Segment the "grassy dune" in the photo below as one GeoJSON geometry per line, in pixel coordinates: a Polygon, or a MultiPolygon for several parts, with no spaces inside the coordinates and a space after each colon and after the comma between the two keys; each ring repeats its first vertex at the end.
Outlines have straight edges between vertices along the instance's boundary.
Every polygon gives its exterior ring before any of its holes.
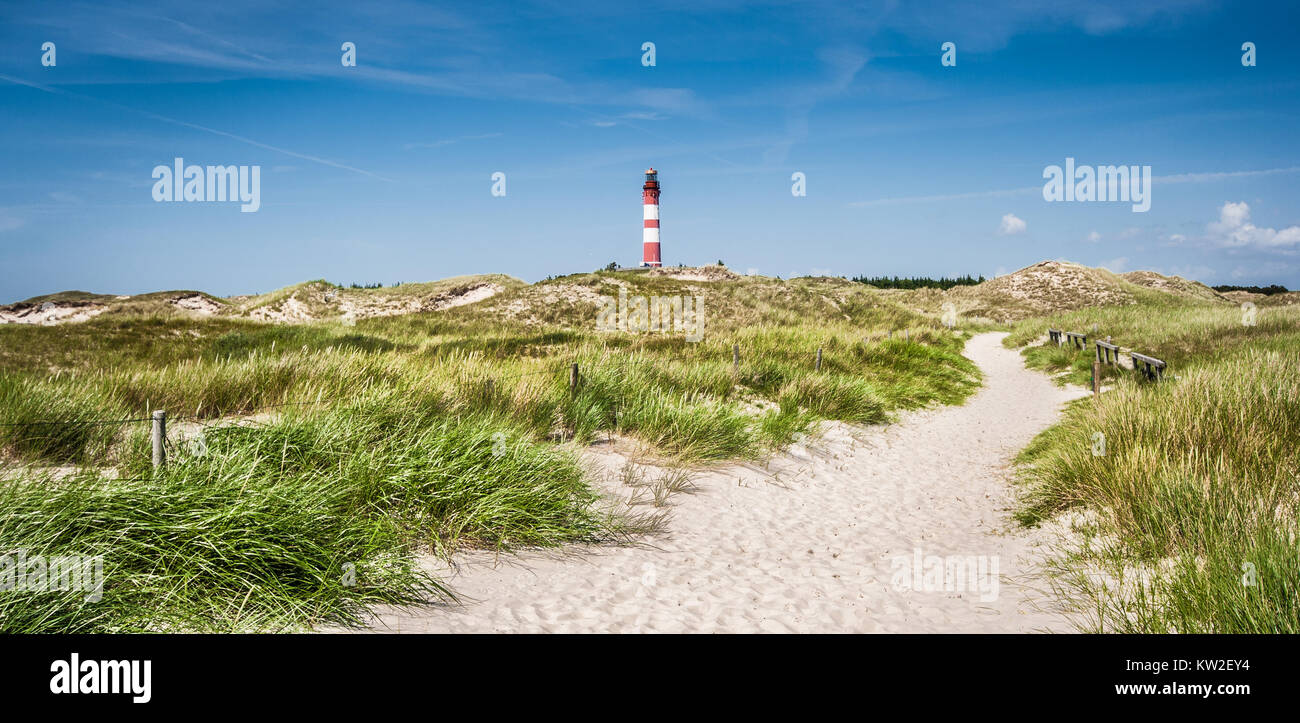
{"type": "Polygon", "coordinates": [[[413,565],[422,549],[445,555],[467,546],[505,549],[579,541],[615,541],[646,528],[647,517],[603,512],[578,463],[578,446],[609,433],[640,441],[654,454],[685,462],[762,456],[821,419],[879,422],[892,410],[963,400],[978,384],[977,371],[960,353],[961,341],[932,318],[911,312],[857,283],[835,280],[688,282],[642,274],[582,274],[530,286],[502,282],[502,292],[485,302],[426,313],[276,326],[225,316],[197,319],[175,314],[107,314],[87,322],[56,327],[0,326],[0,445],[7,463],[0,480],[0,549],[26,549],[29,555],[104,555],[104,601],[89,604],[78,595],[8,594],[0,599],[0,631],[281,630],[319,623],[357,624],[372,603],[401,604],[453,594],[413,565]],[[596,332],[596,299],[617,294],[621,284],[633,295],[693,295],[705,310],[704,340],[693,344],[679,334],[596,332]],[[160,476],[148,469],[147,423],[89,424],[85,421],[143,419],[154,409],[167,409],[173,421],[171,463],[160,476]],[[571,393],[567,369],[578,362],[582,383],[571,393]],[[732,377],[732,344],[741,346],[740,374],[732,377]],[[814,371],[815,350],[824,352],[822,370],[814,371]]]}
{"type": "MultiPolygon", "coordinates": [[[[1084,310],[1018,323],[1006,343],[1017,346],[1037,338],[1047,326],[1112,335],[1116,342],[1170,362],[1169,378],[1158,385],[1137,380],[1131,372],[1118,374],[1114,388],[1097,401],[1081,400],[1071,407],[1063,422],[1044,433],[1022,454],[1026,489],[1019,517],[1032,525],[1067,511],[1077,512],[1084,545],[1055,562],[1058,591],[1074,601],[1090,630],[1112,632],[1300,632],[1300,550],[1297,546],[1297,513],[1300,509],[1300,309],[1277,307],[1259,310],[1255,325],[1244,325],[1241,309],[1223,304],[1167,302],[1084,310]]],[[[1045,348],[1032,348],[1025,353],[1030,365],[1066,372],[1071,381],[1086,382],[1092,356],[1045,348]]]]}

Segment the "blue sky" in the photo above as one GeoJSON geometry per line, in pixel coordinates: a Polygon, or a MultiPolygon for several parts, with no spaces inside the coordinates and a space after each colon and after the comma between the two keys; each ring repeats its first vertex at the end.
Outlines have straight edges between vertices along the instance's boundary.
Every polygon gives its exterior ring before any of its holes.
{"type": "Polygon", "coordinates": [[[1147,268],[1216,283],[1282,283],[1300,289],[1300,49],[1293,38],[1300,12],[1293,2],[839,2],[759,3],[395,2],[279,4],[233,0],[224,3],[18,2],[0,8],[0,303],[71,288],[118,294],[191,287],[222,295],[263,291],[317,277],[345,283],[420,281],[470,273],[507,273],[528,280],[641,259],[640,173],[651,164],[661,173],[663,259],[667,264],[715,262],[768,275],[997,274],[1053,257],[1122,271],[1147,268]],[[1127,203],[1050,203],[1042,200],[1043,169],[1068,157],[1089,165],[1150,165],[1155,178],[1150,212],[1135,214],[1127,203]],[[261,209],[243,214],[236,203],[154,203],[152,169],[179,156],[196,165],[261,165],[261,209]],[[1243,68],[1241,43],[1256,43],[1257,66],[1243,68]],[[357,67],[340,64],[344,41],[356,43],[357,67]],[[945,41],[957,46],[956,67],[939,63],[945,41]],[[807,196],[790,194],[794,172],[807,175],[807,196]],[[56,66],[41,66],[44,42],[56,43],[56,66]],[[655,66],[642,66],[642,42],[656,43],[655,66]],[[506,196],[493,197],[491,175],[506,173],[506,196]]]}

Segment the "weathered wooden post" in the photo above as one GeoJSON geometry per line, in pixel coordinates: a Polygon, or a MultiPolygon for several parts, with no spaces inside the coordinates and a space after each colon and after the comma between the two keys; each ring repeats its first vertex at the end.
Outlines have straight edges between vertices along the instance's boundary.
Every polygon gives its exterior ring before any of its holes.
{"type": "Polygon", "coordinates": [[[739,363],[740,359],[739,344],[733,346],[733,377],[738,378],[739,374],[739,363]]]}
{"type": "Polygon", "coordinates": [[[571,365],[569,383],[571,393],[576,393],[579,379],[579,366],[576,362],[571,365]]]}
{"type": "Polygon", "coordinates": [[[155,470],[163,468],[166,463],[165,441],[166,437],[166,410],[157,410],[152,413],[152,428],[151,432],[152,454],[152,465],[155,470]]]}
{"type": "Polygon", "coordinates": [[[821,368],[822,362],[822,348],[818,348],[816,358],[815,371],[819,373],[821,368]]]}
{"type": "Polygon", "coordinates": [[[1100,389],[1100,376],[1101,364],[1100,360],[1101,352],[1101,347],[1094,345],[1094,359],[1092,363],[1092,389],[1094,398],[1099,397],[1100,389]]]}

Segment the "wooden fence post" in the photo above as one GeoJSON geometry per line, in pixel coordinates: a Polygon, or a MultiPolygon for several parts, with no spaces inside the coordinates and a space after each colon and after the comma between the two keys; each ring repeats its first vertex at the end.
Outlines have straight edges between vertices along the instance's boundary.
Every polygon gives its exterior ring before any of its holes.
{"type": "Polygon", "coordinates": [[[578,363],[571,364],[569,383],[571,393],[577,392],[576,391],[579,379],[579,367],[578,363]]]}
{"type": "Polygon", "coordinates": [[[165,441],[166,437],[166,412],[162,410],[157,410],[152,413],[152,428],[151,432],[152,454],[152,465],[155,470],[165,467],[166,461],[165,441]]]}
{"type": "Polygon", "coordinates": [[[733,377],[739,378],[739,365],[740,357],[739,344],[733,346],[733,377]]]}
{"type": "Polygon", "coordinates": [[[816,357],[815,371],[820,372],[822,361],[822,349],[818,348],[817,352],[816,357]]]}
{"type": "Polygon", "coordinates": [[[1092,389],[1094,398],[1098,397],[1100,392],[1100,370],[1101,366],[1099,360],[1095,358],[1092,363],[1092,389]]]}

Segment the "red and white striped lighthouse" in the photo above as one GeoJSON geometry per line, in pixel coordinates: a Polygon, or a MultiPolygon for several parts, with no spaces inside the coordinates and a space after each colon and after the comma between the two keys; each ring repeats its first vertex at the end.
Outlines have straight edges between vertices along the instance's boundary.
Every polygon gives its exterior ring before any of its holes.
{"type": "Polygon", "coordinates": [[[640,266],[647,267],[661,267],[659,216],[659,203],[660,189],[655,169],[649,168],[645,173],[643,191],[644,226],[643,231],[643,260],[640,266]]]}

